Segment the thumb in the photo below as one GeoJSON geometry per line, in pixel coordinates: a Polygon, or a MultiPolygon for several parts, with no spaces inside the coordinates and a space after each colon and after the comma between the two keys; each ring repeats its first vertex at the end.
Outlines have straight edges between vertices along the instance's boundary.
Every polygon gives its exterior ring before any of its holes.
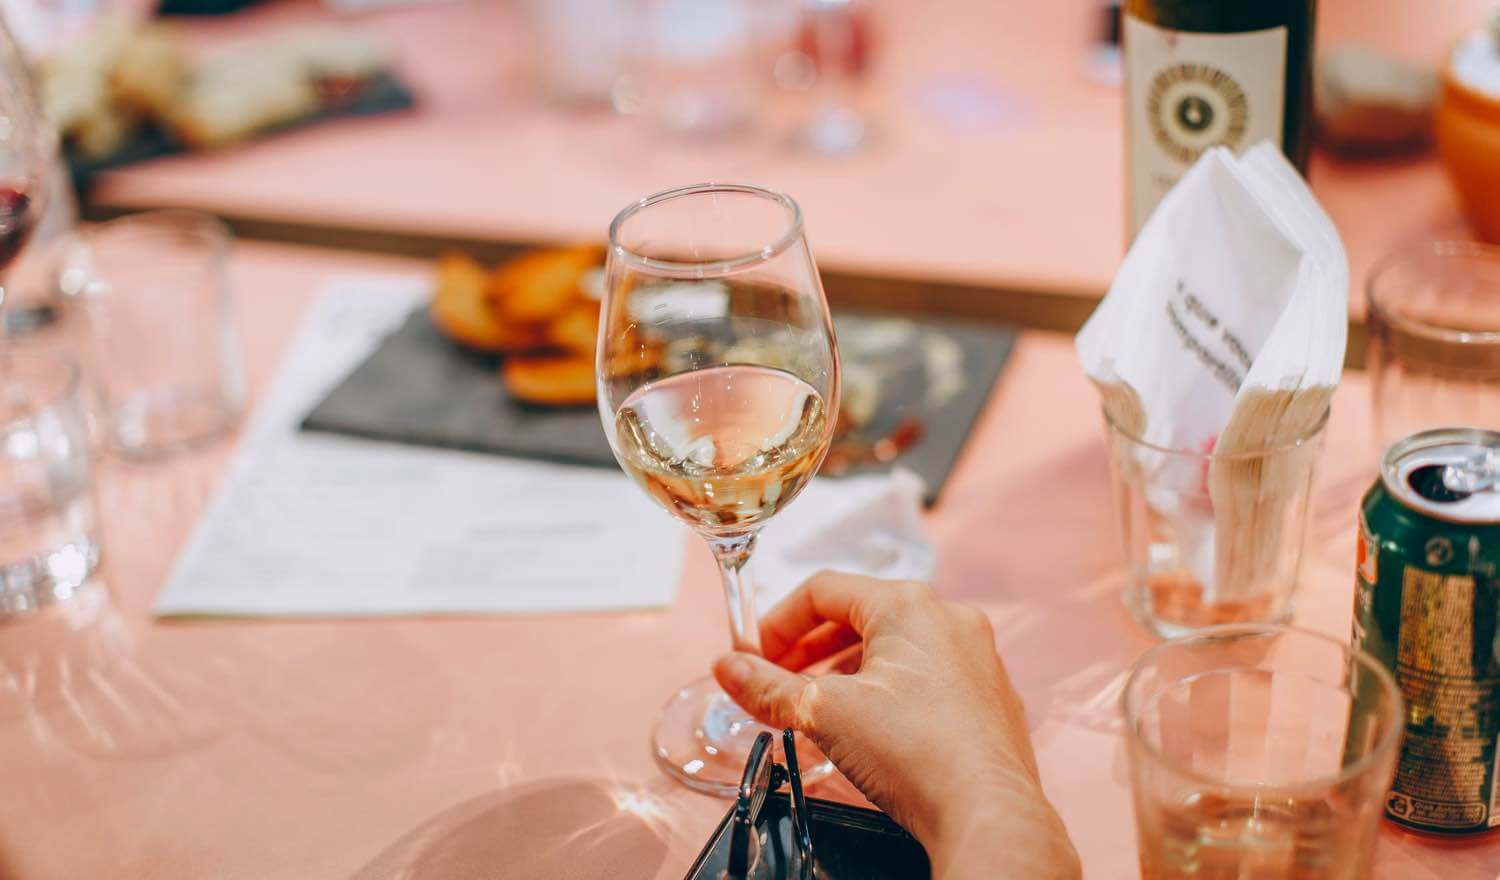
{"type": "Polygon", "coordinates": [[[804,690],[809,683],[809,679],[799,674],[791,672],[755,655],[739,652],[721,656],[715,663],[713,669],[717,682],[733,700],[758,720],[777,728],[791,727],[801,729],[798,707],[804,690]]]}

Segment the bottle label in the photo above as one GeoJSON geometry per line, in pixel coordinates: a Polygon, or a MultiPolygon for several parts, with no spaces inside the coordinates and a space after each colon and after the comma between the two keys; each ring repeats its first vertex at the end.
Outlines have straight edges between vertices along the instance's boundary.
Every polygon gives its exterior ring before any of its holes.
{"type": "Polygon", "coordinates": [[[1132,238],[1165,194],[1206,149],[1220,144],[1239,152],[1265,139],[1282,144],[1288,30],[1285,26],[1231,34],[1186,32],[1157,27],[1126,13],[1123,29],[1126,72],[1126,116],[1130,196],[1129,217],[1132,238]]]}

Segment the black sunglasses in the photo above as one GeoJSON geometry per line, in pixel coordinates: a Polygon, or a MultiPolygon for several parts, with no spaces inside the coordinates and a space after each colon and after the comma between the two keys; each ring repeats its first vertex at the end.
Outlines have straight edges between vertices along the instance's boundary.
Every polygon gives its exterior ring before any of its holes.
{"type": "Polygon", "coordinates": [[[784,765],[775,762],[775,735],[765,730],[754,741],[735,800],[687,874],[685,880],[930,880],[930,865],[922,846],[882,812],[804,796],[793,731],[782,732],[784,765]],[[818,857],[814,856],[813,831],[818,835],[818,857]]]}
{"type": "Polygon", "coordinates": [[[795,875],[800,880],[812,880],[815,862],[807,809],[796,752],[794,731],[787,729],[782,734],[786,766],[774,762],[773,737],[769,731],[760,732],[753,744],[737,795],[731,826],[729,860],[726,870],[726,880],[748,880],[754,862],[752,846],[757,840],[756,828],[768,795],[779,790],[785,784],[790,783],[790,800],[793,837],[797,850],[797,871],[795,875]]]}

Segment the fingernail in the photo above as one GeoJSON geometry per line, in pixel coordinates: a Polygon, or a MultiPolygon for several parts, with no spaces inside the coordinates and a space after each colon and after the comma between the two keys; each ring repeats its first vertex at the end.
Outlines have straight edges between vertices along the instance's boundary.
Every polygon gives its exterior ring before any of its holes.
{"type": "Polygon", "coordinates": [[[743,687],[750,677],[751,673],[751,666],[745,659],[733,654],[721,657],[716,665],[721,683],[728,688],[737,690],[743,687]]]}

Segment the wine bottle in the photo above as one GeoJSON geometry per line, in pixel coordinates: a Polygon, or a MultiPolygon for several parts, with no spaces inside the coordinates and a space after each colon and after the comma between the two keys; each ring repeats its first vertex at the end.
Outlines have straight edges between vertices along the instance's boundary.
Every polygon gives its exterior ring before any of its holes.
{"type": "Polygon", "coordinates": [[[1305,172],[1313,121],[1311,104],[1313,43],[1316,0],[1125,0],[1122,25],[1126,89],[1127,215],[1129,234],[1132,239],[1165,194],[1204,150],[1220,144],[1239,152],[1267,139],[1279,144],[1298,169],[1305,172]]]}

